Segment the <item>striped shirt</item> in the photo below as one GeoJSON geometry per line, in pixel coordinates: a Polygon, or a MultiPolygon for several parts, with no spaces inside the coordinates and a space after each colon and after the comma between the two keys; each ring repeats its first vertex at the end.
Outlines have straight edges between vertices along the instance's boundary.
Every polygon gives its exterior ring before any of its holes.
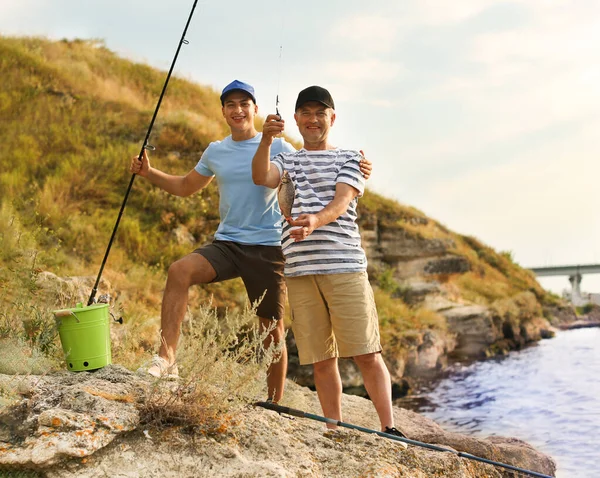
{"type": "MultiPolygon", "coordinates": [[[[285,222],[282,233],[282,246],[286,261],[284,274],[289,277],[318,274],[331,274],[361,272],[366,270],[367,260],[361,245],[360,233],[356,223],[358,196],[350,202],[348,210],[334,221],[315,230],[304,240],[296,242],[289,236],[291,227],[285,222]]],[[[297,218],[301,214],[317,214],[334,199],[337,182],[348,184],[358,190],[360,196],[364,193],[365,180],[359,169],[359,162],[363,157],[356,151],[338,149],[314,151],[308,151],[304,148],[294,153],[279,153],[271,161],[279,170],[280,174],[287,170],[295,187],[295,194],[291,217],[297,218]]]]}

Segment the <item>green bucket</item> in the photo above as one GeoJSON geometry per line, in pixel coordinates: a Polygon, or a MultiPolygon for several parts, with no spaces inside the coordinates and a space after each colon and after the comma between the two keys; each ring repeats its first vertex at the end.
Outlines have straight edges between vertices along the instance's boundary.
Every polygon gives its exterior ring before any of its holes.
{"type": "Polygon", "coordinates": [[[82,371],[99,369],[111,363],[110,323],[109,318],[108,304],[97,304],[85,307],[79,302],[75,308],[58,310],[54,311],[58,330],[68,370],[73,371],[82,371]]]}

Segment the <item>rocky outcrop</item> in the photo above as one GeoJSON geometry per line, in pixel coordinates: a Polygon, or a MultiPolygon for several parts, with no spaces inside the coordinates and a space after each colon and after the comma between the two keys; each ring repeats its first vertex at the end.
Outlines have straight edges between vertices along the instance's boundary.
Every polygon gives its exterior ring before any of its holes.
{"type": "Polygon", "coordinates": [[[476,305],[470,305],[466,306],[458,306],[441,311],[447,321],[448,328],[457,335],[457,347],[452,351],[456,356],[463,357],[474,357],[481,356],[488,347],[503,337],[503,332],[500,324],[494,321],[491,313],[488,308],[476,305]]]}
{"type": "Polygon", "coordinates": [[[448,356],[456,347],[456,335],[434,330],[428,330],[418,335],[417,342],[414,346],[408,348],[405,373],[408,376],[415,376],[424,377],[443,370],[447,365],[448,356]]]}
{"type": "Polygon", "coordinates": [[[581,328],[600,327],[600,306],[591,304],[586,307],[585,313],[578,316],[575,307],[571,304],[563,304],[550,307],[546,307],[544,311],[545,315],[551,317],[552,323],[557,329],[568,330],[581,328]]]}
{"type": "Polygon", "coordinates": [[[122,367],[109,366],[96,373],[77,374],[66,372],[33,380],[30,376],[24,380],[14,377],[1,376],[5,387],[12,383],[18,384],[19,392],[23,399],[18,405],[4,408],[0,413],[0,464],[7,467],[46,468],[70,457],[86,457],[109,444],[118,435],[135,429],[139,422],[139,416],[135,403],[139,396],[140,381],[122,367]]]}
{"type": "MultiPolygon", "coordinates": [[[[0,385],[20,383],[16,388],[21,397],[14,405],[5,408],[0,415],[0,475],[5,470],[38,470],[49,478],[90,478],[99,476],[136,477],[224,476],[307,477],[359,476],[476,478],[511,476],[501,468],[411,445],[407,449],[396,442],[363,432],[342,428],[334,432],[326,431],[322,423],[305,419],[291,420],[274,412],[233,402],[220,427],[209,434],[171,427],[143,428],[138,405],[148,399],[150,387],[173,387],[165,383],[154,383],[121,367],[112,365],[95,372],[63,373],[41,377],[20,378],[0,375],[0,385]]],[[[395,423],[413,440],[445,446],[458,451],[552,475],[556,467],[554,461],[525,443],[515,439],[500,437],[480,439],[447,432],[430,420],[407,410],[394,408],[395,423]]],[[[343,395],[344,421],[370,429],[378,429],[378,421],[371,402],[360,397],[343,395]]],[[[283,405],[318,414],[320,410],[316,393],[289,381],[283,405]]]]}
{"type": "MultiPolygon", "coordinates": [[[[454,242],[450,239],[424,238],[418,234],[414,234],[401,227],[382,227],[379,223],[378,218],[374,217],[364,218],[360,221],[362,244],[369,260],[369,266],[372,271],[376,270],[382,266],[391,266],[394,270],[394,275],[398,278],[407,278],[425,274],[432,274],[439,270],[450,268],[463,270],[466,266],[462,263],[462,259],[448,252],[455,246],[454,242]],[[461,266],[452,263],[454,258],[461,262],[461,266]]],[[[422,218],[411,218],[415,220],[422,218]]]]}
{"type": "Polygon", "coordinates": [[[578,319],[574,306],[570,304],[561,304],[557,305],[545,307],[544,311],[544,315],[552,318],[553,325],[559,326],[567,324],[574,322],[578,319]]]}
{"type": "Polygon", "coordinates": [[[442,295],[428,296],[423,299],[423,304],[443,315],[446,319],[447,331],[456,338],[456,346],[447,352],[455,359],[464,359],[483,358],[521,348],[530,343],[554,336],[554,331],[548,320],[542,317],[523,317],[519,320],[506,316],[500,315],[495,309],[479,305],[468,305],[453,303],[442,295]]]}

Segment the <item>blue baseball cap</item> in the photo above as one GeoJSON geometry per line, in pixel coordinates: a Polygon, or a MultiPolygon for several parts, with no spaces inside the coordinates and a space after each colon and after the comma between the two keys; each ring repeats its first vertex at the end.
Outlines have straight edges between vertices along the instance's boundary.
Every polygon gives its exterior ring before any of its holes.
{"type": "Polygon", "coordinates": [[[255,104],[256,104],[255,94],[254,89],[251,85],[238,80],[234,80],[226,86],[222,91],[220,98],[222,105],[224,104],[224,100],[226,96],[230,93],[234,91],[241,91],[249,95],[255,104]]]}

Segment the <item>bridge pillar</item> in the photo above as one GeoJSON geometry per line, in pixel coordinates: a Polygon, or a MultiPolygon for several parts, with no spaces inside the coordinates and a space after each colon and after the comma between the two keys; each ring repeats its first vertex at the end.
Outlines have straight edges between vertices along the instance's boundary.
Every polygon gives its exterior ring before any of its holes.
{"type": "Polygon", "coordinates": [[[571,301],[576,305],[581,302],[581,286],[582,276],[578,271],[577,273],[569,276],[569,281],[571,284],[572,289],[571,292],[571,301]]]}

